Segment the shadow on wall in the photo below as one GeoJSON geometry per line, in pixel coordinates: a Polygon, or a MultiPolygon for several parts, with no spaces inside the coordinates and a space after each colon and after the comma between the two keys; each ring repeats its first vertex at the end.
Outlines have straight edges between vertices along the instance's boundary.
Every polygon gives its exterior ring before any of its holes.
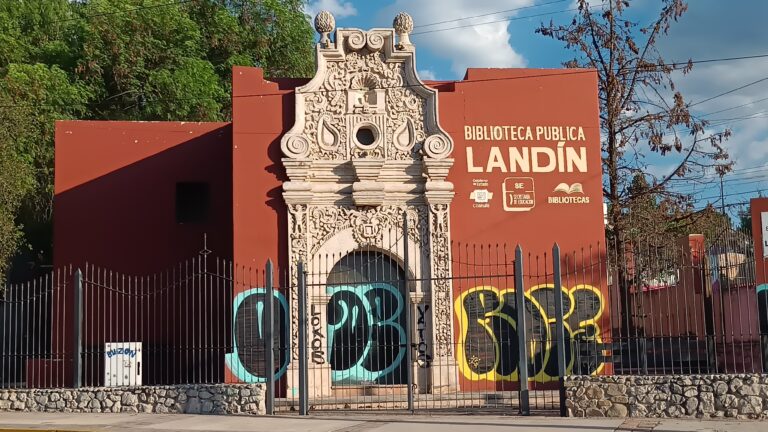
{"type": "MultiPolygon", "coordinates": [[[[203,247],[203,236],[207,233],[207,247],[220,257],[232,259],[232,182],[231,125],[225,125],[139,160],[55,195],[54,206],[54,266],[72,265],[81,268],[85,262],[120,272],[139,275],[161,271],[197,254],[203,247]]],[[[121,132],[116,128],[106,130],[105,141],[121,132]]],[[[104,155],[83,156],[83,165],[104,155]]],[[[161,135],[166,131],[160,129],[156,134],[161,135]]],[[[66,171],[73,171],[73,167],[66,167],[66,171]]]]}
{"type": "MultiPolygon", "coordinates": [[[[143,277],[162,272],[181,270],[180,263],[197,256],[206,245],[218,258],[232,259],[232,126],[221,123],[204,124],[99,122],[68,122],[57,126],[57,192],[54,199],[54,265],[83,269],[85,285],[84,328],[83,344],[86,351],[99,353],[105,343],[140,337],[144,342],[167,343],[167,339],[186,334],[186,328],[196,322],[202,304],[188,307],[184,319],[161,324],[168,316],[156,315],[160,320],[151,334],[128,334],[126,330],[140,325],[130,322],[117,326],[126,311],[162,308],[166,300],[149,302],[133,295],[93,296],[90,292],[102,284],[113,290],[149,289],[126,281],[132,276],[143,277]],[[122,285],[111,278],[112,274],[124,274],[122,285]]],[[[55,301],[52,332],[63,335],[51,347],[62,358],[69,358],[73,340],[72,332],[62,330],[71,328],[71,313],[74,303],[73,290],[67,289],[55,301]]],[[[98,356],[85,358],[84,367],[94,372],[83,377],[87,382],[101,375],[98,356]]]]}

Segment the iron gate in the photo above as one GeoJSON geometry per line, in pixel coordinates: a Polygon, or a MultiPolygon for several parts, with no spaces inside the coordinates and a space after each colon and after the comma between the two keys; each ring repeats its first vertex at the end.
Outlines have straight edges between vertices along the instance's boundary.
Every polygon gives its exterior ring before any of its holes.
{"type": "Polygon", "coordinates": [[[492,411],[513,414],[547,411],[564,413],[563,376],[574,374],[690,374],[762,372],[768,369],[767,289],[747,279],[755,270],[752,250],[739,254],[714,247],[679,249],[655,260],[637,244],[621,245],[627,265],[620,265],[599,245],[561,255],[556,245],[550,254],[529,254],[501,245],[448,244],[450,254],[414,254],[415,237],[404,223],[391,233],[344,253],[314,253],[312,262],[297,262],[277,270],[270,261],[262,271],[209,257],[207,248],[196,258],[153,276],[127,276],[89,265],[82,270],[66,268],[32,282],[5,286],[0,292],[0,388],[59,388],[108,385],[108,369],[117,354],[135,356],[142,381],[128,379],[128,385],[169,385],[211,383],[266,383],[268,412],[340,410],[461,411],[492,411]]]}
{"type": "MultiPolygon", "coordinates": [[[[368,410],[449,411],[482,410],[526,415],[533,411],[557,411],[564,406],[560,391],[565,370],[560,371],[557,358],[565,349],[557,346],[557,328],[563,329],[561,296],[554,295],[560,282],[545,271],[523,278],[524,257],[521,248],[513,251],[502,245],[451,245],[449,272],[437,274],[431,257],[414,256],[406,219],[397,232],[382,235],[378,241],[343,253],[315,254],[311,263],[296,263],[295,288],[290,274],[283,277],[288,286],[277,290],[296,300],[295,346],[274,339],[273,353],[281,358],[290,357],[295,362],[283,373],[274,378],[277,397],[266,405],[276,411],[368,410]],[[537,298],[524,295],[526,281],[545,281],[550,282],[537,298]],[[521,388],[519,382],[529,383],[521,388]]],[[[559,342],[565,343],[563,332],[559,342]]],[[[528,267],[535,272],[536,264],[528,267]]]]}

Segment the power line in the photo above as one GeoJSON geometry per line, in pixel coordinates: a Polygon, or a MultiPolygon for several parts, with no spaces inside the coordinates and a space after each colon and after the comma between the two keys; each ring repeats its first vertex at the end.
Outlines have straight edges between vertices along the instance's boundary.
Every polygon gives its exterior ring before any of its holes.
{"type": "MultiPolygon", "coordinates": [[[[736,184],[758,179],[763,179],[768,180],[768,169],[764,172],[755,172],[743,174],[730,172],[724,175],[724,183],[731,183],[736,184]]],[[[718,175],[714,177],[698,177],[679,179],[688,182],[693,182],[696,184],[689,184],[674,186],[672,187],[680,188],[677,190],[691,189],[695,189],[702,185],[713,184],[719,181],[720,176],[718,175]]]]}
{"type": "MultiPolygon", "coordinates": [[[[715,187],[719,186],[719,181],[720,175],[715,172],[710,174],[704,174],[698,177],[672,178],[666,190],[672,193],[685,195],[696,194],[708,191],[715,187]],[[685,182],[685,184],[673,184],[673,182],[685,182]]],[[[729,187],[741,187],[749,184],[762,183],[768,183],[768,166],[764,165],[751,166],[742,168],[737,168],[724,175],[723,183],[728,184],[729,187]]]]}
{"type": "MultiPolygon", "coordinates": [[[[742,172],[736,171],[732,171],[722,176],[724,177],[729,177],[724,182],[737,182],[759,178],[768,178],[768,169],[764,168],[762,171],[742,172]]],[[[687,178],[685,181],[691,181],[698,182],[699,180],[703,181],[694,185],[680,185],[684,187],[695,187],[700,184],[703,184],[715,181],[719,181],[720,176],[718,173],[713,175],[687,178]]]]}
{"type": "Polygon", "coordinates": [[[763,78],[759,79],[738,87],[719,94],[705,99],[689,105],[689,108],[712,100],[732,93],[765,81],[768,81],[768,76],[763,78]]]}
{"type": "Polygon", "coordinates": [[[411,33],[412,36],[440,32],[484,25],[504,22],[508,22],[525,19],[558,14],[568,12],[578,11],[578,8],[573,8],[553,12],[549,12],[531,15],[516,17],[509,17],[502,19],[458,26],[417,32],[411,33]]]}
{"type": "MultiPolygon", "coordinates": [[[[768,76],[745,84],[710,97],[698,102],[688,105],[689,108],[702,103],[713,100],[759,83],[768,80],[768,76]]],[[[744,116],[726,119],[708,119],[707,122],[711,122],[706,126],[713,127],[724,125],[730,122],[737,122],[761,117],[744,116]]],[[[728,61],[741,60],[751,58],[757,58],[768,57],[768,53],[764,55],[749,56],[734,58],[713,59],[693,61],[690,63],[701,63],[717,61],[728,61]]],[[[694,131],[693,128],[678,130],[673,129],[662,134],[665,136],[680,133],[689,133],[694,131]]],[[[722,110],[709,113],[698,117],[702,117],[747,105],[750,104],[743,104],[739,106],[732,107],[722,110]]],[[[759,101],[764,100],[768,100],[768,98],[757,100],[759,101]]],[[[764,112],[754,113],[761,114],[764,112]]]]}
{"type": "MultiPolygon", "coordinates": [[[[710,187],[703,187],[698,190],[693,189],[689,190],[670,190],[670,192],[687,195],[703,193],[711,190],[718,186],[720,182],[714,181],[713,182],[706,184],[710,187]]],[[[762,178],[764,179],[732,183],[727,183],[724,179],[723,183],[729,187],[741,187],[749,185],[764,183],[768,183],[768,178],[762,178]]]]}
{"type": "MultiPolygon", "coordinates": [[[[735,168],[728,174],[736,173],[740,173],[736,175],[739,175],[756,171],[764,171],[768,172],[768,167],[764,164],[760,165],[750,166],[735,168]]],[[[717,173],[713,173],[709,174],[702,175],[702,178],[706,178],[710,177],[715,178],[721,175],[717,173]]]]}
{"type": "Polygon", "coordinates": [[[740,108],[758,103],[763,101],[768,100],[768,96],[764,98],[758,99],[753,101],[723,109],[717,111],[711,112],[704,114],[698,116],[700,117],[706,117],[710,115],[715,114],[740,108]]]}
{"type": "Polygon", "coordinates": [[[765,118],[768,114],[768,110],[763,110],[765,111],[760,111],[749,115],[736,117],[712,119],[713,122],[727,122],[735,120],[746,120],[754,118],[765,118]]]}
{"type": "MultiPolygon", "coordinates": [[[[673,179],[673,181],[685,181],[687,184],[681,185],[670,184],[667,188],[668,192],[686,195],[698,194],[711,191],[719,186],[719,173],[712,176],[708,176],[696,178],[687,178],[673,179]]],[[[733,171],[725,175],[722,183],[730,187],[743,187],[748,185],[768,183],[768,169],[764,166],[758,168],[764,172],[733,173],[733,171]]]]}
{"type": "Polygon", "coordinates": [[[427,27],[470,19],[478,18],[488,16],[496,15],[500,14],[513,12],[525,9],[547,6],[552,4],[561,3],[565,2],[570,0],[557,0],[550,2],[526,6],[510,9],[493,12],[472,16],[459,18],[426,24],[417,25],[413,28],[420,28],[427,27]]]}
{"type": "MultiPolygon", "coordinates": [[[[712,119],[704,120],[708,123],[704,127],[716,127],[732,123],[755,119],[765,118],[768,111],[761,111],[747,116],[728,118],[712,119]]],[[[684,133],[690,133],[695,131],[695,128],[690,128],[678,130],[678,129],[673,128],[663,133],[662,136],[684,133]]],[[[711,100],[729,93],[733,93],[737,89],[734,89],[719,95],[708,98],[711,100]]],[[[697,118],[701,116],[693,116],[697,118]]]]}
{"type": "MultiPolygon", "coordinates": [[[[765,189],[763,188],[747,191],[735,193],[723,194],[722,197],[747,195],[748,194],[757,194],[762,193],[765,189]]],[[[718,195],[713,196],[694,198],[690,201],[695,202],[699,202],[707,200],[711,200],[713,199],[716,201],[720,199],[721,197],[722,196],[718,195]]]]}

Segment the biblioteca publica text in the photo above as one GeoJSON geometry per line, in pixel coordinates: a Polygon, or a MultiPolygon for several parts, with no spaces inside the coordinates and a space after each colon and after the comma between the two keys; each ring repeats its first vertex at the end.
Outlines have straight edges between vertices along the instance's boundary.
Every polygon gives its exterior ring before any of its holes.
{"type": "Polygon", "coordinates": [[[488,142],[519,141],[552,142],[555,146],[510,146],[506,148],[495,145],[476,147],[472,145],[466,146],[467,171],[471,173],[494,172],[510,173],[587,172],[588,167],[586,146],[580,146],[573,143],[582,143],[586,140],[583,128],[579,126],[513,126],[509,125],[489,126],[477,126],[465,125],[464,130],[465,141],[479,141],[488,142]]]}

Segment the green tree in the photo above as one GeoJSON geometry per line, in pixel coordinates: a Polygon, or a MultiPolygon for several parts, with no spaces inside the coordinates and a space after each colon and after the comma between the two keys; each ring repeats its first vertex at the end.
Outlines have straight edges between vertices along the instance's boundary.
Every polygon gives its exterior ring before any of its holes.
{"type": "MultiPolygon", "coordinates": [[[[8,270],[8,264],[11,258],[15,255],[23,240],[22,234],[22,227],[17,223],[16,218],[24,198],[33,188],[33,178],[31,166],[21,157],[15,148],[15,143],[19,136],[19,132],[28,120],[25,112],[5,110],[0,110],[0,122],[3,126],[0,130],[0,289],[2,289],[4,276],[8,270]]],[[[0,103],[7,103],[4,99],[0,97],[0,103]]]]}
{"type": "Polygon", "coordinates": [[[50,262],[53,171],[54,121],[60,119],[141,120],[213,121],[227,120],[231,114],[231,66],[238,65],[262,67],[268,77],[286,76],[305,77],[313,72],[313,31],[303,11],[304,2],[299,0],[192,0],[175,2],[168,0],[7,0],[0,3],[0,102],[0,115],[4,125],[14,125],[4,130],[2,197],[0,270],[5,269],[14,250],[27,252],[29,260],[36,260],[41,251],[50,262]]]}
{"type": "Polygon", "coordinates": [[[747,234],[752,235],[752,217],[751,213],[749,209],[741,210],[738,215],[739,219],[739,230],[747,234]]]}

